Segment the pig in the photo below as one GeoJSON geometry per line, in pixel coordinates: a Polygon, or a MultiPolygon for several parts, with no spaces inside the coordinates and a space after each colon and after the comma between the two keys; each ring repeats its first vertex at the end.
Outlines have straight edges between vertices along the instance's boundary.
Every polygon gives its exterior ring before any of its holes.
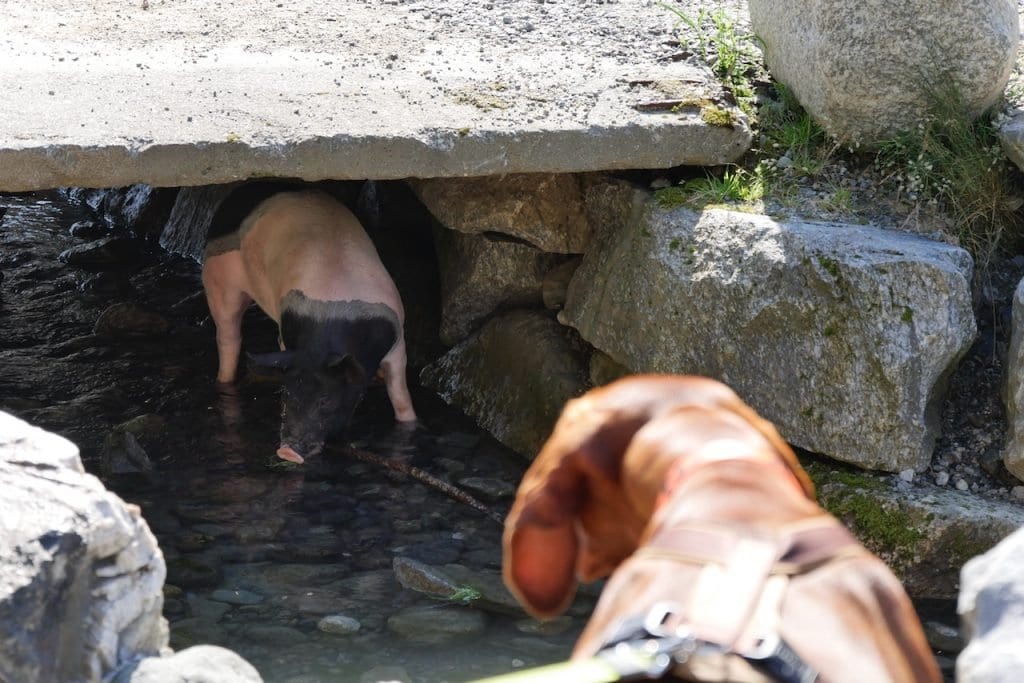
{"type": "Polygon", "coordinates": [[[284,371],[279,458],[298,463],[320,452],[327,437],[348,426],[355,408],[378,371],[382,375],[396,420],[409,424],[417,419],[406,382],[406,349],[404,337],[404,309],[397,289],[359,220],[340,202],[324,192],[289,183],[253,182],[234,190],[219,206],[212,222],[201,277],[216,332],[218,359],[217,383],[235,382],[241,347],[241,322],[244,311],[253,301],[278,324],[280,351],[250,355],[251,362],[284,371]]]}

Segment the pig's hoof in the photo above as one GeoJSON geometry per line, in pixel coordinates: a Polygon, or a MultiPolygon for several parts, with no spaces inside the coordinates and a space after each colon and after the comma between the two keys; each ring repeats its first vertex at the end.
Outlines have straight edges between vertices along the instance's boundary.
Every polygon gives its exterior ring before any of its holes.
{"type": "Polygon", "coordinates": [[[290,446],[282,445],[277,451],[277,455],[281,458],[285,460],[299,464],[304,463],[304,458],[291,448],[290,446]]]}

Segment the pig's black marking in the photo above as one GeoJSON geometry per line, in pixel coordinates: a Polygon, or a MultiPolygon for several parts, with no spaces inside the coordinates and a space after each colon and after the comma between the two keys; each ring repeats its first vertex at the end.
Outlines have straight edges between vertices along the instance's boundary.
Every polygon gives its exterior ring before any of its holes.
{"type": "Polygon", "coordinates": [[[386,305],[358,300],[346,301],[323,301],[309,298],[297,290],[292,290],[282,299],[280,333],[285,349],[298,351],[313,367],[321,366],[331,356],[350,356],[356,359],[366,374],[367,381],[372,379],[384,357],[400,339],[400,324],[396,312],[386,305]]]}
{"type": "Polygon", "coordinates": [[[231,191],[220,203],[211,221],[207,236],[209,242],[224,237],[238,231],[245,218],[262,202],[274,195],[283,192],[308,189],[308,186],[297,180],[274,180],[272,181],[255,181],[247,183],[231,191]]]}

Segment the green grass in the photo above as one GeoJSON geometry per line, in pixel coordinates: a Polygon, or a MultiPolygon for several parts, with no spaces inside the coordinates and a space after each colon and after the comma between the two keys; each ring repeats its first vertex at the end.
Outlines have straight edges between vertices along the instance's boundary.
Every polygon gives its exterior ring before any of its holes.
{"type": "Polygon", "coordinates": [[[734,166],[726,166],[719,175],[708,172],[704,178],[691,179],[682,184],[681,188],[688,198],[690,204],[717,204],[741,202],[752,202],[762,199],[765,189],[765,180],[762,172],[734,166]]]}
{"type": "Polygon", "coordinates": [[[954,219],[957,240],[974,257],[977,277],[985,278],[993,259],[1010,247],[1019,247],[1024,223],[1018,211],[1022,201],[1014,186],[1013,170],[999,146],[991,110],[973,119],[956,87],[946,86],[929,94],[931,112],[916,129],[895,135],[880,146],[874,163],[900,196],[912,202],[939,202],[954,219]]]}
{"type": "Polygon", "coordinates": [[[672,5],[661,3],[662,7],[676,16],[682,29],[680,42],[693,48],[698,56],[711,67],[714,72],[732,92],[742,110],[750,115],[753,111],[754,90],[751,76],[761,68],[760,54],[753,33],[740,33],[735,22],[722,7],[710,10],[702,6],[694,16],[672,5]]]}

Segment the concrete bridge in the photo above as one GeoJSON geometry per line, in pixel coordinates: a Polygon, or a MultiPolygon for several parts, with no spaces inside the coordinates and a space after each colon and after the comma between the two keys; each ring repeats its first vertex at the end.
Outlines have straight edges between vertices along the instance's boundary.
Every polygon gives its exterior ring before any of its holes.
{"type": "Polygon", "coordinates": [[[561,172],[719,164],[738,158],[749,145],[749,129],[709,72],[685,59],[677,40],[674,15],[651,0],[384,0],[227,2],[220,0],[51,0],[45,3],[4,3],[0,29],[0,190],[17,191],[65,186],[106,187],[142,182],[157,186],[205,185],[264,175],[338,179],[473,176],[518,172],[561,172]],[[732,111],[734,125],[710,126],[701,119],[708,106],[732,111]]]}

